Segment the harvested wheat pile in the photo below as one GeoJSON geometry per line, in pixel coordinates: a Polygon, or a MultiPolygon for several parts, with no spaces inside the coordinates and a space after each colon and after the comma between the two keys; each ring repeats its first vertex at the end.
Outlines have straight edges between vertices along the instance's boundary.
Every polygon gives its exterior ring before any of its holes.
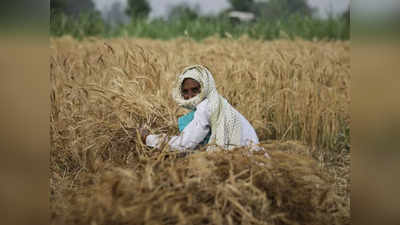
{"type": "Polygon", "coordinates": [[[93,39],[80,42],[65,37],[51,41],[52,52],[50,70],[52,89],[51,94],[51,121],[50,203],[53,224],[350,224],[350,149],[348,132],[350,122],[349,103],[350,67],[348,42],[309,42],[300,40],[264,42],[246,39],[232,40],[208,39],[200,43],[184,39],[168,41],[117,39],[108,40],[93,39]],[[138,137],[134,128],[145,125],[154,133],[178,134],[176,118],[184,112],[172,101],[170,92],[175,75],[185,66],[198,63],[205,64],[215,76],[218,91],[230,101],[254,126],[266,151],[272,156],[270,160],[261,151],[250,155],[245,148],[229,152],[208,153],[203,151],[185,155],[146,148],[138,137]]]}
{"type": "Polygon", "coordinates": [[[231,152],[197,153],[184,157],[177,157],[173,154],[155,151],[146,160],[138,161],[122,168],[106,162],[100,171],[94,173],[86,171],[79,174],[79,182],[86,188],[64,194],[66,199],[65,211],[58,216],[60,224],[344,224],[348,223],[349,215],[344,206],[345,202],[335,194],[333,179],[319,167],[315,160],[303,156],[277,151],[270,151],[271,159],[267,159],[261,152],[250,156],[246,149],[231,152]]]}

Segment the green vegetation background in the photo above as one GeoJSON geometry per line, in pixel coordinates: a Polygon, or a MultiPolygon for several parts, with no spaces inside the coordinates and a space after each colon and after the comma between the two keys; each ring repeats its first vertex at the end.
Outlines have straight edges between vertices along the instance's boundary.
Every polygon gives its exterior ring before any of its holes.
{"type": "Polygon", "coordinates": [[[248,23],[233,22],[227,17],[227,10],[216,16],[210,17],[200,16],[186,5],[180,5],[170,11],[171,16],[167,19],[160,19],[148,20],[149,6],[145,0],[129,0],[126,14],[130,16],[130,23],[124,24],[110,25],[103,20],[99,12],[93,10],[95,6],[88,0],[83,0],[78,3],[83,6],[79,11],[71,0],[68,5],[64,0],[51,0],[50,36],[57,36],[70,35],[78,39],[95,36],[109,38],[123,36],[159,39],[170,39],[183,36],[199,40],[212,36],[235,38],[245,35],[255,39],[270,40],[280,38],[288,38],[292,39],[298,37],[310,40],[318,39],[337,40],[348,40],[350,36],[350,14],[349,10],[338,16],[331,15],[326,19],[311,17],[316,9],[309,7],[304,0],[271,0],[267,3],[257,3],[251,0],[239,1],[231,0],[232,9],[253,12],[256,16],[256,20],[248,23]]]}

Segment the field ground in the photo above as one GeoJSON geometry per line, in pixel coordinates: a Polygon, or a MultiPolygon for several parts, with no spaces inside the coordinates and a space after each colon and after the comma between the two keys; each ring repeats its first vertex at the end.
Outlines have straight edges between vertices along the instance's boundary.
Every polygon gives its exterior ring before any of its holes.
{"type": "Polygon", "coordinates": [[[260,41],[243,38],[237,40],[209,38],[199,42],[184,38],[166,41],[145,39],[88,39],[77,41],[69,37],[51,39],[50,77],[52,86],[51,96],[51,128],[50,199],[52,224],[350,224],[350,66],[349,41],[322,41],[288,40],[260,41]],[[244,148],[229,152],[208,153],[203,151],[189,155],[175,154],[167,149],[155,150],[144,147],[131,128],[147,126],[155,133],[177,134],[177,117],[185,112],[172,101],[171,94],[172,83],[176,75],[185,67],[192,64],[205,64],[214,75],[219,93],[227,98],[230,103],[247,118],[257,131],[263,147],[271,155],[271,159],[264,158],[263,151],[251,154],[244,148]]]}

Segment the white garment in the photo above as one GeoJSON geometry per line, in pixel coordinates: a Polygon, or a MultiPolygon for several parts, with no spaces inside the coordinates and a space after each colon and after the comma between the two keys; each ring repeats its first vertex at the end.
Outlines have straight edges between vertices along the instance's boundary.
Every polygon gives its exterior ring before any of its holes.
{"type": "MultiPolygon", "coordinates": [[[[168,142],[171,149],[181,150],[190,149],[194,149],[202,142],[209,132],[211,128],[211,119],[212,113],[210,103],[207,98],[197,105],[193,120],[187,125],[179,136],[173,136],[168,142]]],[[[240,126],[241,130],[240,131],[240,146],[251,146],[259,143],[258,138],[254,129],[244,116],[235,109],[233,109],[239,116],[240,126]]],[[[146,145],[152,147],[159,148],[161,144],[167,137],[163,134],[159,135],[148,135],[146,139],[146,145]]]]}
{"type": "MultiPolygon", "coordinates": [[[[199,65],[196,65],[185,68],[182,74],[178,76],[172,94],[175,101],[182,107],[193,109],[207,97],[211,111],[210,121],[211,129],[211,134],[209,144],[216,145],[228,150],[241,145],[241,116],[228,102],[225,98],[218,94],[213,77],[210,72],[205,66],[199,65]],[[181,93],[182,84],[187,77],[196,80],[201,85],[201,91],[198,95],[187,100],[185,100],[181,93]]],[[[213,150],[212,145],[207,150],[213,150]]]]}

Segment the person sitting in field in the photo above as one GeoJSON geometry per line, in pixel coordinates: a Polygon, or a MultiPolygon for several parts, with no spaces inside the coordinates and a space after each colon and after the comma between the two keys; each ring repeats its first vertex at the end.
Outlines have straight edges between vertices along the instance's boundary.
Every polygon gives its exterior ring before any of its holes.
{"type": "Polygon", "coordinates": [[[164,134],[149,134],[148,130],[144,129],[139,130],[143,143],[151,147],[160,148],[162,142],[167,142],[171,149],[178,150],[192,150],[204,145],[208,144],[207,150],[211,150],[218,146],[228,150],[242,146],[250,146],[254,150],[258,150],[258,146],[259,140],[254,129],[247,119],[228,103],[226,99],[218,94],[214,80],[212,75],[208,69],[201,65],[196,65],[185,68],[178,77],[172,94],[174,99],[179,105],[192,111],[178,119],[178,123],[180,134],[179,136],[168,137],[164,134]]]}

